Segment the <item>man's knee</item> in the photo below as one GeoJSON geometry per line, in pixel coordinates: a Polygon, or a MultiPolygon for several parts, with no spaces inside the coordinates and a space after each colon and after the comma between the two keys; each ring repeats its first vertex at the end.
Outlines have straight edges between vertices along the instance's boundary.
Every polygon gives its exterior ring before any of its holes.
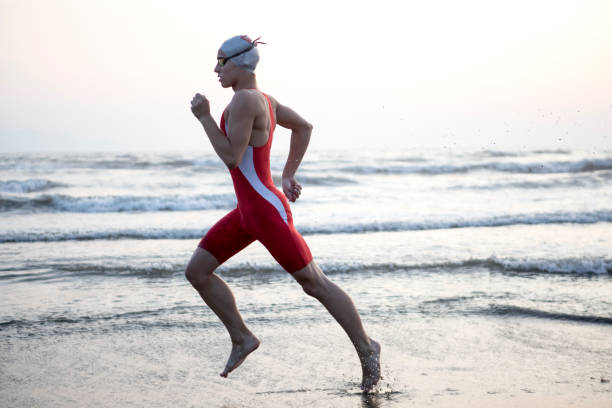
{"type": "Polygon", "coordinates": [[[293,274],[293,276],[301,286],[304,292],[309,295],[318,299],[322,296],[325,290],[325,284],[327,280],[318,267],[313,262],[303,269],[293,274]]]}
{"type": "Polygon", "coordinates": [[[201,248],[197,248],[189,262],[185,270],[185,278],[195,287],[205,284],[218,265],[218,263],[212,254],[201,248]]]}
{"type": "Polygon", "coordinates": [[[304,292],[308,295],[317,298],[319,297],[321,292],[320,287],[320,285],[315,281],[311,280],[307,280],[305,281],[299,282],[304,292]]]}
{"type": "Polygon", "coordinates": [[[185,270],[185,276],[188,281],[195,287],[201,285],[207,279],[207,275],[204,272],[191,262],[187,266],[185,270]]]}

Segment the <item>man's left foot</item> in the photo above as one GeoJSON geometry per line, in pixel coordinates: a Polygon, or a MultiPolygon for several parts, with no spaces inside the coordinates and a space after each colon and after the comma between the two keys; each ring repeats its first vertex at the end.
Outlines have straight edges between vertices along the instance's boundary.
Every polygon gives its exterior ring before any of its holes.
{"type": "Polygon", "coordinates": [[[365,392],[369,392],[377,384],[381,377],[380,362],[381,347],[379,343],[371,339],[370,340],[371,345],[369,353],[361,358],[363,376],[361,385],[361,389],[365,392]]]}

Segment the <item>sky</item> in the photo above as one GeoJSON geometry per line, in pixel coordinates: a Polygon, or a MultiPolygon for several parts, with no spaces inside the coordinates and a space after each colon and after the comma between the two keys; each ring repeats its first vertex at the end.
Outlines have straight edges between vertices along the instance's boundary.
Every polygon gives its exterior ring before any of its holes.
{"type": "MultiPolygon", "coordinates": [[[[232,35],[245,34],[268,43],[259,47],[261,60],[256,72],[260,89],[297,111],[315,126],[310,144],[319,148],[380,148],[459,147],[492,149],[513,148],[612,148],[612,2],[608,1],[396,1],[255,1],[17,0],[0,0],[0,151],[183,151],[211,149],[202,128],[190,113],[190,100],[197,91],[207,96],[216,119],[232,97],[232,89],[222,89],[213,70],[218,46],[232,35]]],[[[277,137],[288,141],[289,131],[280,131],[277,137]]]]}

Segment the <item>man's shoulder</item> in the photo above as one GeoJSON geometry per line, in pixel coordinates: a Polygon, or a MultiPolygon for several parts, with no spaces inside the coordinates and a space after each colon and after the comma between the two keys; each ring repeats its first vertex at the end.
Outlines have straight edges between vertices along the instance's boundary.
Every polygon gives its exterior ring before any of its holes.
{"type": "Polygon", "coordinates": [[[242,89],[235,92],[233,97],[232,99],[232,103],[234,102],[243,103],[247,102],[252,102],[258,100],[260,92],[256,90],[252,89],[242,89]]]}
{"type": "Polygon", "coordinates": [[[229,109],[234,110],[234,109],[242,111],[251,111],[255,112],[259,109],[261,100],[261,93],[256,90],[246,89],[242,89],[235,92],[229,105],[229,109]]]}

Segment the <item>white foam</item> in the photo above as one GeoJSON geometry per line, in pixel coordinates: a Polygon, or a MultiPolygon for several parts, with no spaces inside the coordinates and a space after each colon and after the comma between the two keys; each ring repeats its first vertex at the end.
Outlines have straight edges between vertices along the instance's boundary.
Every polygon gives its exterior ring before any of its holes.
{"type": "Polygon", "coordinates": [[[19,209],[24,210],[56,212],[98,213],[123,212],[186,211],[220,209],[230,209],[236,205],[236,200],[233,193],[226,194],[185,196],[181,195],[147,196],[110,196],[76,197],[65,195],[54,195],[44,194],[32,198],[19,196],[3,196],[0,200],[0,209],[9,210],[19,209]]]}
{"type": "Polygon", "coordinates": [[[10,180],[0,181],[0,192],[15,193],[27,193],[47,190],[56,187],[63,186],[63,184],[44,179],[28,179],[26,180],[10,180]]]}
{"type": "MultiPolygon", "coordinates": [[[[558,213],[527,215],[512,215],[470,220],[440,221],[431,220],[407,222],[401,221],[379,222],[356,224],[299,224],[299,232],[305,235],[322,234],[355,234],[388,231],[409,231],[464,228],[480,228],[519,225],[535,225],[568,223],[581,224],[591,224],[599,222],[612,222],[612,210],[603,210],[584,213],[558,213]]],[[[64,241],[69,240],[115,239],[123,238],[144,239],[197,239],[203,235],[203,230],[199,228],[189,229],[159,228],[143,229],[114,229],[98,231],[40,231],[36,230],[24,231],[0,231],[0,242],[64,241]]]]}
{"type": "Polygon", "coordinates": [[[505,269],[513,271],[538,272],[558,273],[593,274],[607,274],[612,272],[612,259],[583,257],[577,258],[543,259],[531,259],[527,258],[523,259],[502,258],[502,259],[493,256],[488,260],[501,266],[505,269]]]}
{"type": "Polygon", "coordinates": [[[313,234],[320,233],[353,233],[366,232],[389,231],[428,230],[438,229],[484,227],[494,227],[516,225],[533,225],[566,223],[589,224],[600,222],[612,222],[612,210],[603,209],[586,212],[559,212],[528,214],[522,214],[502,215],[484,218],[440,220],[374,222],[365,224],[334,224],[311,226],[300,226],[300,232],[313,234]]]}
{"type": "Polygon", "coordinates": [[[458,164],[432,164],[414,165],[392,164],[387,163],[375,164],[368,164],[356,166],[349,166],[341,167],[340,170],[346,172],[360,174],[443,174],[465,173],[476,171],[489,171],[513,173],[546,174],[588,172],[603,170],[612,170],[612,159],[607,158],[603,159],[586,159],[574,161],[534,162],[493,162],[458,164]]]}

